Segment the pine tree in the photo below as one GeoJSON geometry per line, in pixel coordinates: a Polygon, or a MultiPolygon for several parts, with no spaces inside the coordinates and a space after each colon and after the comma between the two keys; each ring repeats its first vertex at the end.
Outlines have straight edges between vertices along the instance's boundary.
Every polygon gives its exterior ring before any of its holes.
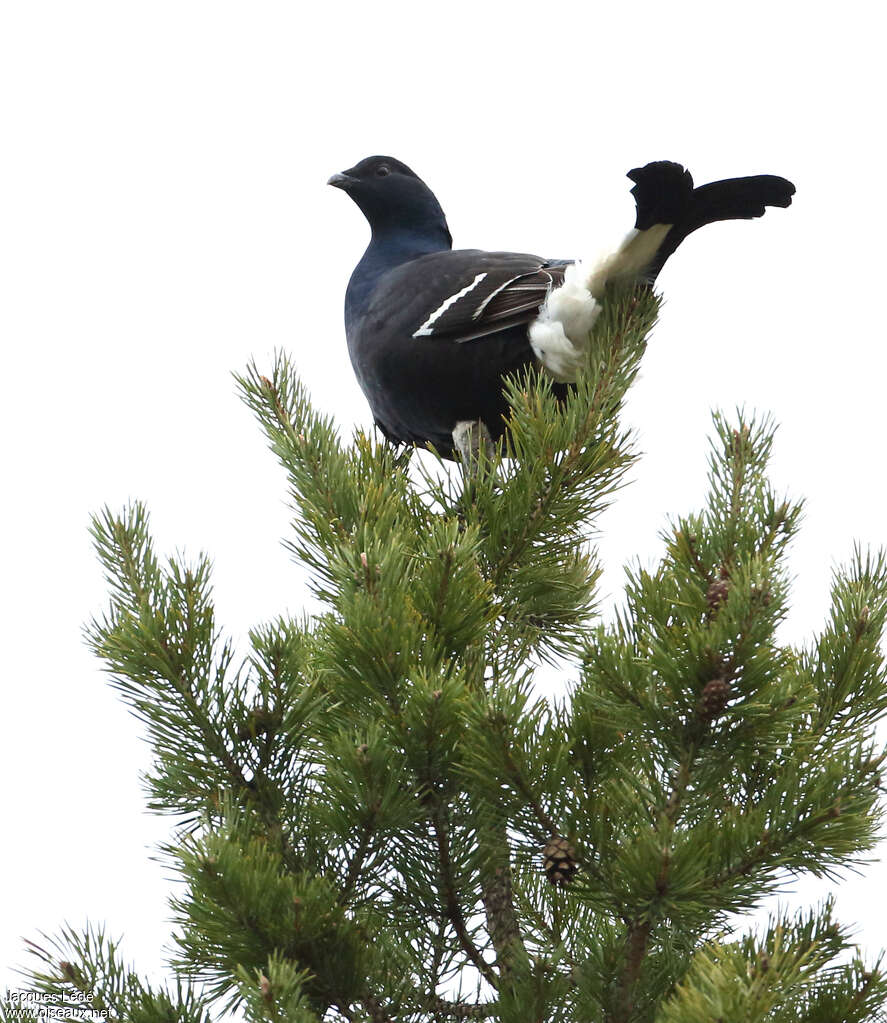
{"type": "MultiPolygon", "coordinates": [[[[629,569],[624,605],[609,625],[594,617],[598,565],[588,542],[590,524],[616,491],[635,456],[618,416],[657,311],[652,295],[612,294],[590,340],[587,371],[565,405],[542,378],[512,380],[510,449],[462,474],[359,433],[348,445],[313,407],[289,360],[280,356],[268,377],[252,365],[238,383],[287,475],[294,515],[290,552],[307,567],[325,611],[308,621],[278,620],[255,628],[242,661],[215,621],[208,560],[158,559],[142,504],[96,516],[92,534],[111,589],[109,608],[86,631],[118,691],[146,727],[155,755],[147,786],[152,810],[174,816],[177,830],[163,854],[185,884],[173,901],[176,986],[156,991],[142,981],[99,927],[42,940],[30,984],[58,1009],[133,1023],[209,1023],[230,1010],[248,1021],[588,1021],[592,1023],[856,1023],[886,1019],[887,977],[878,960],[866,965],[829,903],[795,917],[777,913],[763,931],[737,932],[733,914],[747,914],[794,875],[836,876],[871,850],[878,832],[883,756],[873,730],[887,707],[887,674],[878,646],[887,615],[887,560],[859,551],[834,580],[830,620],[806,649],[782,645],[777,631],[788,610],[787,547],[799,524],[800,506],[774,493],[765,474],[774,432],[770,421],[715,415],[708,498],[702,511],[669,525],[659,566],[629,569]],[[533,688],[533,664],[566,663],[565,696],[548,699],[533,688]]],[[[1,1019],[37,1019],[7,999],[1,1019]]]]}

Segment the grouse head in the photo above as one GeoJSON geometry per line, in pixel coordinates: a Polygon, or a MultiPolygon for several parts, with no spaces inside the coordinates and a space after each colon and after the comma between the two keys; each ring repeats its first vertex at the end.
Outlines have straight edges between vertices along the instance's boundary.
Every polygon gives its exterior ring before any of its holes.
{"type": "Polygon", "coordinates": [[[407,165],[392,157],[376,155],[365,158],[348,170],[332,175],[327,183],[346,192],[363,212],[375,236],[382,235],[392,231],[405,232],[444,231],[449,239],[445,216],[438,201],[432,191],[407,165]]]}

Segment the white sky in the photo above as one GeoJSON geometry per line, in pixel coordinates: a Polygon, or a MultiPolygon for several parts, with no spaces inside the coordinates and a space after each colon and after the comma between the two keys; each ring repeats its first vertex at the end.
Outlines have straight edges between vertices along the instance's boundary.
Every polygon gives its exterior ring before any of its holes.
{"type": "MultiPolygon", "coordinates": [[[[798,584],[785,638],[798,642],[824,619],[830,571],[858,541],[885,543],[883,460],[885,355],[880,288],[884,275],[882,15],[874,3],[846,2],[839,7],[793,3],[448,3],[438,8],[394,2],[276,3],[9,0],[0,9],[0,336],[3,342],[3,698],[4,858],[0,965],[23,962],[21,937],[90,919],[125,937],[124,953],[156,977],[168,931],[165,900],[171,885],[149,854],[167,826],[145,814],[138,776],[149,760],[140,732],[81,641],[81,625],[104,606],[105,590],[87,536],[88,513],[138,496],[148,503],[160,552],[208,550],[214,560],[218,618],[235,636],[282,611],[299,612],[306,599],[304,575],[279,547],[288,525],[284,479],[234,389],[230,373],[279,346],[290,350],[320,409],[334,414],[344,431],[371,420],[348,363],[340,315],[345,283],[368,237],[364,219],[344,195],[323,185],[329,175],[372,153],[390,153],[409,163],[436,190],[458,244],[578,258],[617,241],[634,220],[626,170],[655,158],[684,161],[698,181],[759,172],[785,174],[799,187],[794,206],[757,222],[709,226],[677,253],[659,280],[667,303],[626,414],[645,454],[603,525],[604,593],[616,596],[625,560],[654,558],[665,518],[698,507],[703,490],[710,408],[769,410],[780,424],[772,472],[779,486],[807,498],[806,521],[790,561],[798,584]]],[[[872,951],[887,944],[887,921],[881,909],[887,869],[880,863],[839,887],[838,912],[872,951]]],[[[829,886],[798,885],[791,901],[804,904],[829,886]]]]}

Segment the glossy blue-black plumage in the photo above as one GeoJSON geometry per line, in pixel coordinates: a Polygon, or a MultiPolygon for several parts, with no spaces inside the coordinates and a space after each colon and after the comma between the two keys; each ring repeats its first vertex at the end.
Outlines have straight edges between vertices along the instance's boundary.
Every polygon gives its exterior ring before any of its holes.
{"type": "MultiPolygon", "coordinates": [[[[345,327],[351,362],[380,430],[391,441],[434,445],[443,456],[453,457],[453,429],[459,421],[482,420],[494,440],[503,434],[508,408],[501,389],[504,375],[537,364],[527,332],[549,290],[562,282],[566,262],[519,253],[454,250],[445,215],[433,192],[405,165],[391,156],[367,158],[347,171],[333,176],[329,183],[346,191],[364,213],[372,230],[370,243],[350,278],[345,299],[345,327]]],[[[642,277],[651,282],[669,255],[688,234],[711,221],[761,216],[768,205],[788,206],[795,188],[784,179],[766,175],[726,180],[695,188],[688,171],[676,164],[662,161],[631,171],[639,230],[661,223],[674,224],[642,277]]]]}

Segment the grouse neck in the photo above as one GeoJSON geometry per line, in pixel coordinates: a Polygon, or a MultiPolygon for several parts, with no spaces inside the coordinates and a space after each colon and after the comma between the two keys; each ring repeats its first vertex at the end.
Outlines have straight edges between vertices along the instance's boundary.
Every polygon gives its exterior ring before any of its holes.
{"type": "Polygon", "coordinates": [[[345,307],[346,329],[365,313],[375,287],[383,275],[399,266],[429,253],[450,250],[453,244],[448,230],[445,224],[408,231],[402,227],[394,229],[373,229],[371,240],[363,256],[353,272],[347,289],[345,307]]]}
{"type": "Polygon", "coordinates": [[[421,223],[373,225],[371,240],[367,252],[374,250],[392,260],[395,266],[428,253],[452,249],[452,240],[446,222],[441,215],[421,223]]]}

